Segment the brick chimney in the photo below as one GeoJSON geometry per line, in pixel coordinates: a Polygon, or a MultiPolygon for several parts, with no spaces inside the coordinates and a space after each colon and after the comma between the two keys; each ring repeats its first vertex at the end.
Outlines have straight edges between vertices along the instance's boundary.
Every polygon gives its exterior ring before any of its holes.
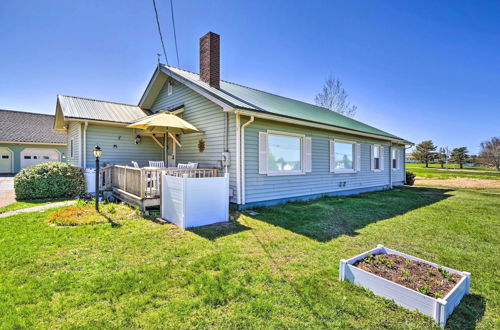
{"type": "Polygon", "coordinates": [[[217,33],[209,32],[200,38],[200,76],[201,80],[209,84],[210,86],[218,88],[220,87],[220,37],[217,33]]]}

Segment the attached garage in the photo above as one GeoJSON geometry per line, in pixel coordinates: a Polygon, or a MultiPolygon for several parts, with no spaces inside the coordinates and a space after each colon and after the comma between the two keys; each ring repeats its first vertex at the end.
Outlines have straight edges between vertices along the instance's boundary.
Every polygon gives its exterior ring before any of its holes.
{"type": "Polygon", "coordinates": [[[13,171],[13,154],[12,150],[6,147],[0,147],[0,173],[12,173],[13,171]]]}
{"type": "Polygon", "coordinates": [[[61,153],[56,149],[29,148],[25,148],[20,154],[20,163],[21,169],[29,166],[37,164],[42,162],[55,161],[61,161],[61,153]]]}
{"type": "Polygon", "coordinates": [[[8,174],[15,173],[23,168],[43,162],[52,161],[66,161],[66,154],[67,134],[53,131],[54,116],[49,115],[6,110],[0,110],[0,174],[8,174]]]}

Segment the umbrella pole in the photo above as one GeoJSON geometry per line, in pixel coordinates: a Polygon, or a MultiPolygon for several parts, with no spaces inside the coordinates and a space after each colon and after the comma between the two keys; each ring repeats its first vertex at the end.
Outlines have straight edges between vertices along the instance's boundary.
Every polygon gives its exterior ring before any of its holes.
{"type": "Polygon", "coordinates": [[[167,127],[165,135],[166,140],[165,145],[165,164],[167,168],[168,166],[168,161],[169,163],[168,154],[168,141],[169,143],[168,134],[168,127],[167,127]]]}

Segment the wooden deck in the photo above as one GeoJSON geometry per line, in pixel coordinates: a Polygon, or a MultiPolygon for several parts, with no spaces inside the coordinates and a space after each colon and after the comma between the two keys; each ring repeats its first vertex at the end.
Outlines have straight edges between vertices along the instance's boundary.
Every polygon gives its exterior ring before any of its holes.
{"type": "Polygon", "coordinates": [[[148,207],[159,206],[161,195],[161,175],[163,174],[180,177],[185,176],[192,178],[217,177],[218,173],[217,169],[166,169],[143,167],[145,168],[137,168],[128,166],[116,165],[112,165],[102,169],[101,174],[101,180],[104,189],[112,191],[115,197],[128,204],[140,207],[143,211],[148,207]]]}

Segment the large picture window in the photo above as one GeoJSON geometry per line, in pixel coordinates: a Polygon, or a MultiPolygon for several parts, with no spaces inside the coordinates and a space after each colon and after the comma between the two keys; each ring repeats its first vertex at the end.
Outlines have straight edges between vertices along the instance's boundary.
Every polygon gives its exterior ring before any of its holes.
{"type": "Polygon", "coordinates": [[[268,133],[268,170],[270,173],[275,172],[302,172],[302,138],[298,136],[282,135],[280,134],[268,133]]]}

